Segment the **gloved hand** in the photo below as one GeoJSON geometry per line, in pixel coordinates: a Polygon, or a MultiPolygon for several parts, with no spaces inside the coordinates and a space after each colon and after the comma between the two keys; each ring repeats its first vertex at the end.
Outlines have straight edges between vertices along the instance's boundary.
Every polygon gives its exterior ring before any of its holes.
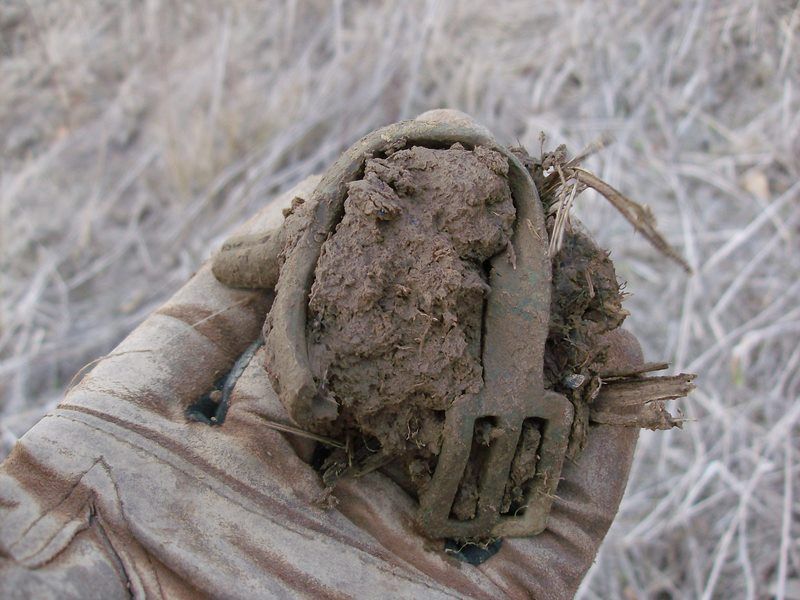
{"type": "MultiPolygon", "coordinates": [[[[184,597],[206,594],[215,597],[500,597],[571,598],[592,562],[622,499],[638,433],[636,428],[594,424],[579,462],[565,464],[546,531],[531,539],[506,539],[497,555],[478,566],[455,561],[414,530],[416,503],[388,477],[379,472],[338,484],[334,509],[319,505],[324,491],[318,474],[308,465],[310,441],[264,427],[262,418],[288,423],[288,416],[271,387],[260,354],[250,361],[234,388],[225,422],[218,427],[187,419],[187,409],[209,392],[259,334],[272,294],[231,289],[217,282],[207,264],[180,290],[95,367],[58,406],[20,440],[0,470],[0,597],[184,597]]],[[[642,362],[640,347],[631,335],[619,330],[609,335],[608,371],[630,371],[642,362]]],[[[298,185],[247,223],[239,233],[264,231],[280,223],[280,209],[295,197],[308,198],[318,179],[311,177],[298,185]]],[[[439,110],[421,119],[463,119],[462,114],[439,110]]]]}

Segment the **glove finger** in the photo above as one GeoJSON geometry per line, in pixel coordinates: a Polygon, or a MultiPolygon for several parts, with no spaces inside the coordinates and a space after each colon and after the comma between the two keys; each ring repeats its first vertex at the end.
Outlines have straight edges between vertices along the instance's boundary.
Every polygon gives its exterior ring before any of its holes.
{"type": "MultiPolygon", "coordinates": [[[[282,219],[281,213],[288,204],[284,201],[272,203],[237,230],[237,234],[227,240],[214,258],[212,270],[219,281],[231,287],[254,289],[273,289],[277,282],[279,273],[279,255],[283,249],[285,240],[284,227],[280,226],[282,219]]],[[[293,206],[297,198],[305,200],[309,199],[320,180],[321,176],[310,176],[293,189],[288,196],[293,206]]]]}

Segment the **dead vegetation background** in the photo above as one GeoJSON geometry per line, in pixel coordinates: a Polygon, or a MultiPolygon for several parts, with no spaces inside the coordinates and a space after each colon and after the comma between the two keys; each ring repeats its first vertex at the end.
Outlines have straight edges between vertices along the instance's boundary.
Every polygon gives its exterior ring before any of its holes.
{"type": "Polygon", "coordinates": [[[617,143],[589,160],[587,167],[633,198],[650,205],[669,241],[689,259],[693,277],[659,255],[592,191],[578,199],[577,214],[613,256],[630,293],[628,326],[642,339],[648,359],[670,359],[675,370],[700,373],[697,392],[680,406],[690,420],[684,430],[643,434],[628,491],[618,518],[581,592],[585,598],[752,597],[800,598],[800,69],[800,5],[795,1],[711,0],[692,2],[486,2],[250,1],[217,2],[4,0],[0,13],[0,456],[58,399],[75,370],[106,352],[184,281],[235,225],[305,175],[320,171],[357,137],[384,124],[436,107],[457,107],[473,115],[507,141],[537,152],[539,131],[575,150],[609,132],[617,143]]]}

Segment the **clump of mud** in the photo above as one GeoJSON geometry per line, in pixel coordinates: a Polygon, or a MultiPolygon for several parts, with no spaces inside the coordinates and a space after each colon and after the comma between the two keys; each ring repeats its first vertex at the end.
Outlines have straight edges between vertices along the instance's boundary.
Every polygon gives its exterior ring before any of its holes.
{"type": "Polygon", "coordinates": [[[411,447],[438,454],[444,412],[458,396],[477,393],[482,385],[480,346],[483,305],[489,289],[484,263],[507,248],[516,214],[507,182],[508,163],[501,154],[481,147],[471,151],[457,144],[447,150],[416,147],[366,161],[364,179],[349,184],[343,219],[323,246],[309,300],[307,335],[312,372],[325,386],[325,392],[340,405],[339,416],[329,433],[362,439],[369,448],[391,456],[405,454],[411,447]]]}
{"type": "Polygon", "coordinates": [[[598,248],[588,235],[576,230],[565,232],[563,246],[553,260],[553,277],[550,314],[550,328],[545,350],[544,376],[547,387],[565,395],[573,403],[574,419],[568,455],[576,459],[586,442],[590,406],[601,386],[600,373],[606,357],[607,347],[600,341],[603,335],[618,328],[628,314],[622,307],[623,294],[608,253],[598,248]]]}

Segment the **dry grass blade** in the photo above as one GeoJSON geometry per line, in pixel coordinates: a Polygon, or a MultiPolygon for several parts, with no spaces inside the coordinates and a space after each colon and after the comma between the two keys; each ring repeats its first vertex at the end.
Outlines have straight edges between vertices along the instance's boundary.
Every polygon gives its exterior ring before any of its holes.
{"type": "Polygon", "coordinates": [[[620,192],[585,169],[579,168],[574,168],[569,171],[575,179],[589,187],[593,188],[609,201],[628,221],[637,231],[641,232],[650,243],[663,254],[683,267],[686,272],[691,273],[692,269],[682,256],[668,243],[657,229],[654,216],[650,210],[628,198],[620,192]]]}
{"type": "Polygon", "coordinates": [[[665,370],[669,368],[669,363],[663,362],[648,362],[636,368],[623,370],[609,371],[600,372],[600,377],[605,381],[614,379],[630,377],[652,372],[665,370]]]}
{"type": "Polygon", "coordinates": [[[674,417],[661,407],[655,407],[652,405],[645,407],[651,410],[641,410],[636,415],[619,414],[612,411],[590,410],[590,418],[593,423],[646,429],[653,430],[669,430],[675,428],[681,428],[686,419],[679,417],[674,417]]]}
{"type": "Polygon", "coordinates": [[[554,224],[550,233],[550,242],[548,252],[550,257],[554,257],[562,247],[563,243],[564,234],[569,224],[569,217],[577,192],[578,184],[574,183],[568,195],[565,195],[562,201],[558,205],[554,224]]]}
{"type": "Polygon", "coordinates": [[[316,441],[326,445],[340,449],[345,449],[345,444],[331,438],[307,431],[294,426],[274,421],[262,415],[257,415],[261,420],[263,425],[269,428],[285,433],[302,437],[316,441]]]}
{"type": "Polygon", "coordinates": [[[660,401],[685,397],[695,389],[693,382],[697,375],[682,373],[674,376],[652,377],[645,378],[635,377],[604,383],[595,402],[596,405],[635,406],[660,401]]]}
{"type": "Polygon", "coordinates": [[[356,478],[362,477],[387,465],[397,457],[395,455],[378,452],[369,457],[360,464],[349,469],[343,475],[356,478]]]}

